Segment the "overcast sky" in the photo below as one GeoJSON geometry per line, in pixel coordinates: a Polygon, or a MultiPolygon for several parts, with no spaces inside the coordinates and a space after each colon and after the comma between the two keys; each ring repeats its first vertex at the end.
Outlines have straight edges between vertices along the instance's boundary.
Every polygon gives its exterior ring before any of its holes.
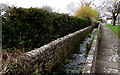
{"type": "MultiPolygon", "coordinates": [[[[59,12],[61,12],[61,13],[70,13],[70,11],[67,10],[68,4],[70,4],[72,1],[76,7],[77,6],[77,4],[79,2],[79,0],[0,0],[0,3],[5,3],[5,4],[8,4],[10,6],[14,5],[14,6],[17,6],[17,7],[25,7],[25,8],[29,8],[29,7],[41,7],[45,5],[51,6],[52,8],[54,8],[55,10],[59,10],[59,12]]],[[[98,4],[98,2],[99,0],[96,0],[96,4],[98,4]]],[[[87,1],[87,0],[86,0],[87,1]]],[[[89,1],[89,0],[88,1],[89,1]]]]}
{"type": "Polygon", "coordinates": [[[45,5],[51,6],[53,8],[60,11],[61,12],[65,13],[69,12],[65,9],[67,9],[67,5],[72,2],[77,2],[80,0],[0,0],[0,3],[4,3],[9,5],[10,6],[14,5],[15,6],[28,8],[31,7],[41,7],[45,5]]]}

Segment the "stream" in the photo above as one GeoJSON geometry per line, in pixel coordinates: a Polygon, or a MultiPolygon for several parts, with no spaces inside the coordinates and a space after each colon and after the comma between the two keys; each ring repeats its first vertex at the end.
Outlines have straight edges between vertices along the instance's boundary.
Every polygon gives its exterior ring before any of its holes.
{"type": "Polygon", "coordinates": [[[80,48],[79,51],[78,51],[75,53],[71,54],[69,59],[66,59],[67,63],[61,67],[59,68],[55,71],[52,73],[58,73],[56,75],[58,75],[59,72],[61,75],[61,73],[64,74],[76,73],[79,74],[81,73],[86,60],[86,55],[87,47],[86,49],[87,44],[88,44],[93,40],[95,31],[98,29],[96,28],[94,28],[90,34],[89,33],[88,37],[86,37],[84,41],[80,44],[80,48]]]}

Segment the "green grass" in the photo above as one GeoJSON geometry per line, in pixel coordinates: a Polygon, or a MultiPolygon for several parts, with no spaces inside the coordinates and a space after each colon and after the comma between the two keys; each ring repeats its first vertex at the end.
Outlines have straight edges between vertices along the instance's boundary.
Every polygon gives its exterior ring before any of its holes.
{"type": "Polygon", "coordinates": [[[114,26],[111,24],[107,24],[108,28],[109,26],[111,30],[120,38],[120,25],[116,25],[114,26]]]}

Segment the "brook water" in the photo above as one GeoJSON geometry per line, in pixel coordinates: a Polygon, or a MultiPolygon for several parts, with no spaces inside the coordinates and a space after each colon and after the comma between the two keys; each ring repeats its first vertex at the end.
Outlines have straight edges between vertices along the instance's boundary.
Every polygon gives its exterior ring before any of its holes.
{"type": "Polygon", "coordinates": [[[95,31],[98,29],[94,28],[90,34],[89,33],[88,37],[85,38],[85,42],[84,40],[83,43],[80,44],[80,48],[79,51],[75,52],[76,53],[71,54],[69,59],[66,59],[67,63],[61,67],[57,68],[56,71],[55,71],[51,73],[60,74],[58,73],[62,74],[61,73],[65,74],[76,73],[81,73],[86,60],[86,54],[87,50],[86,46],[90,43],[91,43],[92,39],[93,41],[95,31]]]}

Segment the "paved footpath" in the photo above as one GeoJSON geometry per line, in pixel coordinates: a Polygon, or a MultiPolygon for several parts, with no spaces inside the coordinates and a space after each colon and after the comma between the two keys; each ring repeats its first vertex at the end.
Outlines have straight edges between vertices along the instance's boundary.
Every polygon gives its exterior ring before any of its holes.
{"type": "Polygon", "coordinates": [[[112,33],[112,30],[104,24],[102,24],[101,27],[101,35],[99,47],[97,58],[96,67],[96,73],[117,73],[115,74],[120,75],[120,57],[119,59],[120,55],[120,50],[119,52],[120,48],[118,49],[120,43],[119,44],[118,41],[120,42],[120,39],[118,39],[118,38],[114,33],[113,31],[112,33]]]}

